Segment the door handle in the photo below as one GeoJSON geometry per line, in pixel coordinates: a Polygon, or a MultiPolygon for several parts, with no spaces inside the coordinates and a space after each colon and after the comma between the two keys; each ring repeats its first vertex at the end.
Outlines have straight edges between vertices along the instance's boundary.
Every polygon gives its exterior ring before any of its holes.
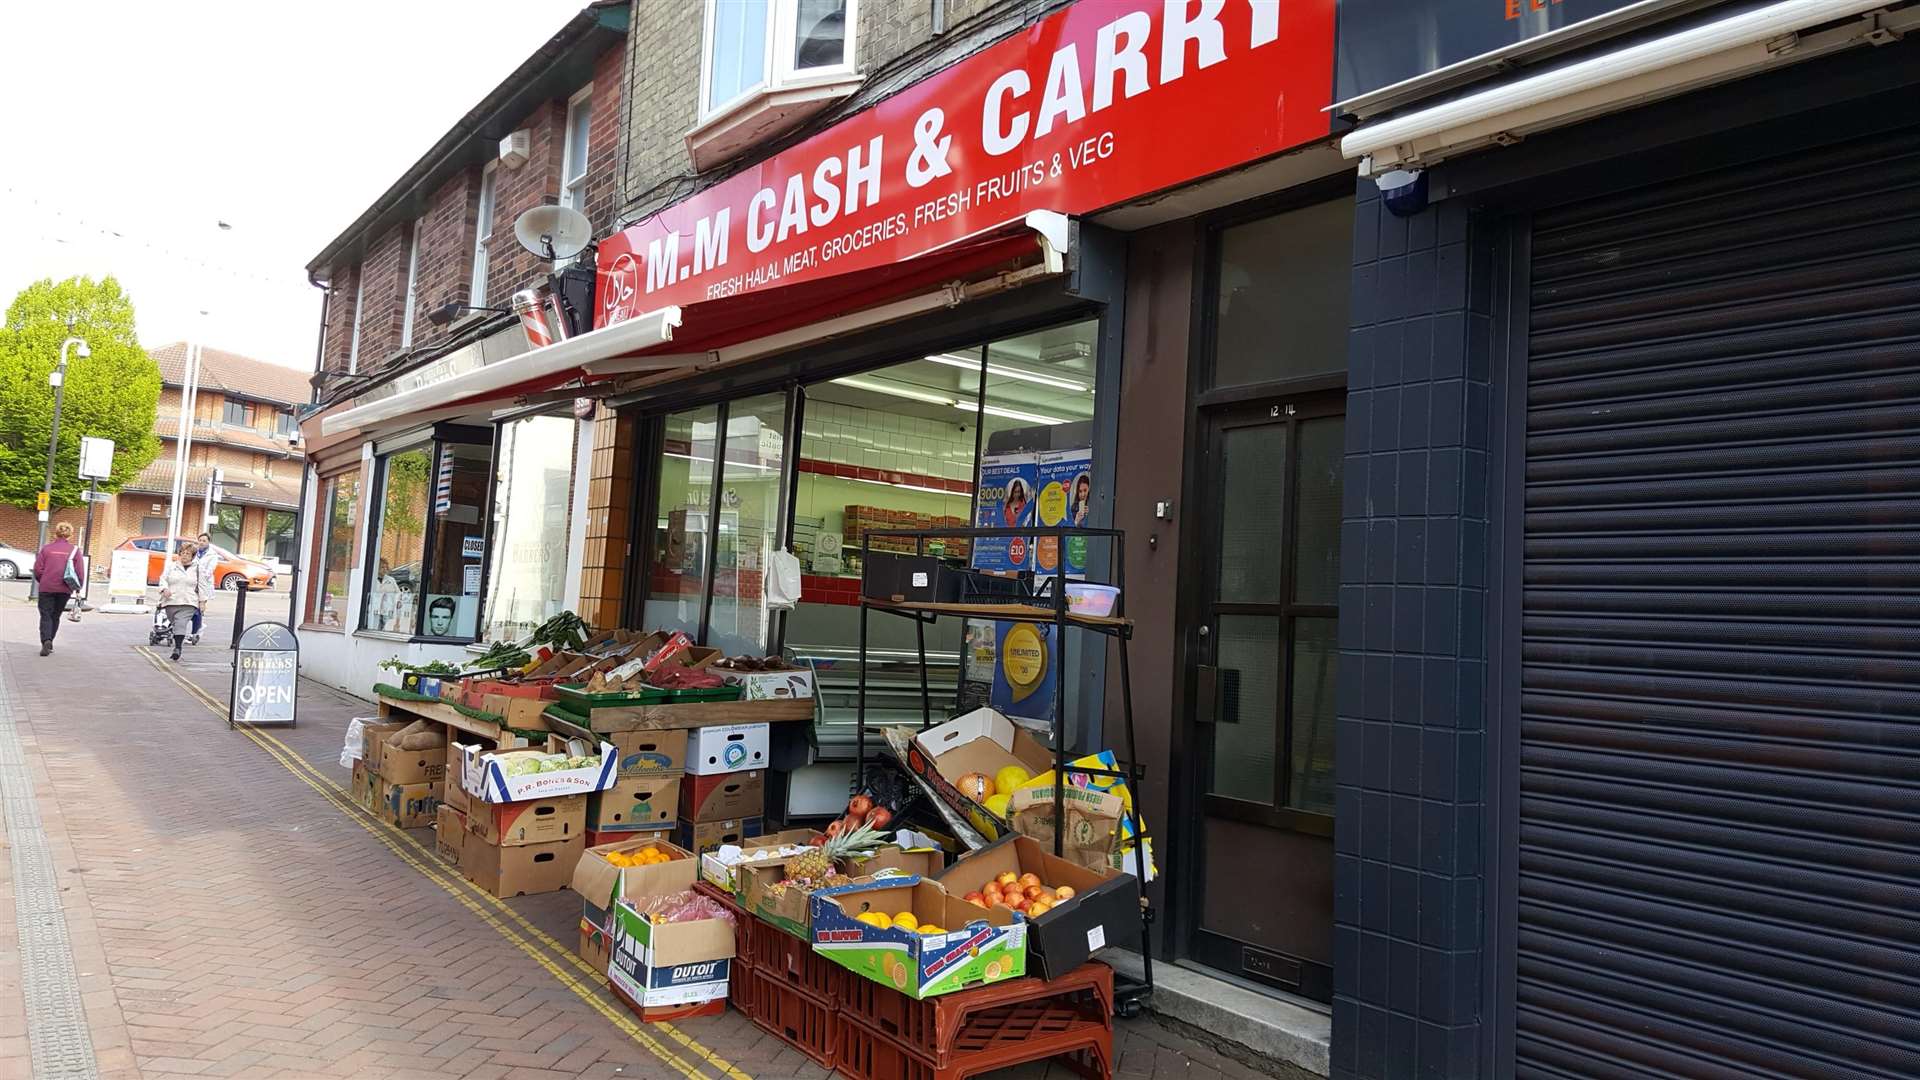
{"type": "Polygon", "coordinates": [[[1195,724],[1211,726],[1217,722],[1219,701],[1218,684],[1219,668],[1209,665],[1198,665],[1196,669],[1196,699],[1195,724]]]}

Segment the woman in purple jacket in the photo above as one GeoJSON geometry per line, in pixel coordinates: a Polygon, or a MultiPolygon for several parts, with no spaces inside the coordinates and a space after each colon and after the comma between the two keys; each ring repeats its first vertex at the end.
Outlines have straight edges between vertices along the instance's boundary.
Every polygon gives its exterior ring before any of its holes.
{"type": "Polygon", "coordinates": [[[38,606],[40,621],[41,656],[50,656],[62,614],[65,610],[78,583],[85,581],[87,572],[85,556],[79,553],[72,541],[73,525],[62,521],[54,526],[54,538],[37,552],[33,570],[38,590],[38,606]],[[69,567],[73,574],[69,580],[69,567]]]}

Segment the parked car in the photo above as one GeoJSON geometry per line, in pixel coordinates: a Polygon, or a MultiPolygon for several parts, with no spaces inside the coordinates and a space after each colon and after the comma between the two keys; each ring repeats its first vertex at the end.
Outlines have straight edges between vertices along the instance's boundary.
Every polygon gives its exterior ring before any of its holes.
{"type": "Polygon", "coordinates": [[[12,580],[30,575],[35,558],[33,553],[12,547],[0,546],[0,580],[12,580]]]}
{"type": "MultiPolygon", "coordinates": [[[[244,559],[214,544],[212,550],[217,560],[214,579],[217,588],[229,590],[237,589],[240,582],[245,581],[251,590],[266,590],[273,586],[274,574],[271,568],[252,560],[244,559]]],[[[178,550],[178,544],[191,538],[180,537],[172,543],[159,536],[131,537],[117,546],[116,550],[145,550],[148,554],[147,580],[149,585],[157,584],[169,554],[178,550]]]]}

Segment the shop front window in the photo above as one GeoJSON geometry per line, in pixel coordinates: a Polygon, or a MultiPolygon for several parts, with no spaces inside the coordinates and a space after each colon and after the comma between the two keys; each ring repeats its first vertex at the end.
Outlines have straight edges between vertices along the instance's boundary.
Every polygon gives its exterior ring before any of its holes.
{"type": "Polygon", "coordinates": [[[412,634],[420,586],[432,466],[431,443],[378,458],[372,555],[374,566],[370,585],[366,593],[362,627],[372,631],[412,634]]]}
{"type": "Polygon", "coordinates": [[[715,445],[719,420],[718,406],[707,406],[666,417],[656,479],[656,518],[652,532],[643,625],[651,629],[678,629],[697,636],[700,632],[708,564],[707,537],[715,474],[715,445]]]}
{"type": "Polygon", "coordinates": [[[713,596],[706,643],[731,655],[764,653],[771,638],[771,612],[767,609],[763,587],[768,560],[779,541],[787,395],[773,394],[730,403],[727,407],[725,451],[720,462],[720,509],[714,541],[713,596]]]}
{"type": "Polygon", "coordinates": [[[490,551],[485,553],[489,571],[484,638],[489,641],[519,639],[566,606],[567,598],[563,596],[568,550],[570,497],[577,423],[567,416],[547,415],[526,418],[501,425],[497,468],[494,476],[493,531],[490,551]]]}
{"type": "Polygon", "coordinates": [[[316,503],[320,518],[315,536],[315,555],[312,591],[309,597],[307,623],[339,629],[344,625],[359,498],[359,473],[355,471],[323,479],[320,496],[316,503]]]}

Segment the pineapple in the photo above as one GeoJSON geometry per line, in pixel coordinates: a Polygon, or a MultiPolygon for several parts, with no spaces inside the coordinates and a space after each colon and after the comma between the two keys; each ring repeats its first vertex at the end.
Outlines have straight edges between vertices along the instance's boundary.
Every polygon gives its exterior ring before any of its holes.
{"type": "Polygon", "coordinates": [[[872,855],[884,842],[880,831],[864,824],[858,827],[828,838],[821,847],[798,856],[788,863],[788,874],[791,879],[811,890],[827,884],[830,877],[836,876],[836,868],[845,861],[865,858],[872,855]]]}

